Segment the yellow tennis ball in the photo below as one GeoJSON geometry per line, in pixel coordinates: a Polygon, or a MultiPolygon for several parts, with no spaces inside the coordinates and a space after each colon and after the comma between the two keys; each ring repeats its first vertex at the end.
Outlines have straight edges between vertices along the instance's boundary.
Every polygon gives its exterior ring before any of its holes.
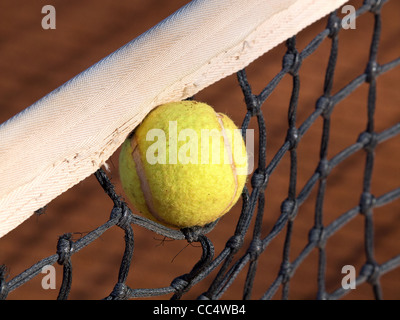
{"type": "Polygon", "coordinates": [[[152,110],[129,138],[123,143],[119,159],[119,167],[121,183],[128,199],[138,211],[145,216],[166,226],[179,228],[205,225],[221,217],[238,201],[246,181],[247,171],[247,157],[245,145],[239,129],[226,115],[216,112],[208,104],[192,101],[182,101],[164,104],[152,110]]]}

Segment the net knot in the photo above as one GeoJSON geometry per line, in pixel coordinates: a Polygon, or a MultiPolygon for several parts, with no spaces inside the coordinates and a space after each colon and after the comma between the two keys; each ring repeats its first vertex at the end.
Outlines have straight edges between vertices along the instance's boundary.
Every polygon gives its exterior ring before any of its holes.
{"type": "Polygon", "coordinates": [[[333,110],[333,107],[334,105],[331,98],[330,97],[322,96],[317,100],[316,106],[316,110],[321,110],[321,115],[325,118],[329,118],[333,110]]]}
{"type": "Polygon", "coordinates": [[[195,242],[199,242],[199,237],[203,235],[203,227],[197,226],[192,226],[194,227],[190,227],[182,228],[181,231],[184,235],[186,240],[190,243],[195,242]]]}
{"type": "Polygon", "coordinates": [[[125,230],[127,226],[131,225],[130,224],[130,218],[129,220],[130,215],[130,211],[124,203],[121,207],[117,206],[114,206],[111,212],[110,217],[111,220],[116,219],[119,221],[116,224],[116,225],[125,230]]]}
{"type": "Polygon", "coordinates": [[[286,283],[289,281],[293,274],[293,270],[292,265],[289,261],[284,261],[281,266],[279,274],[283,277],[282,282],[282,283],[286,283]]]}
{"type": "Polygon", "coordinates": [[[379,279],[380,275],[380,266],[375,262],[371,262],[364,264],[360,272],[360,275],[366,277],[368,282],[373,285],[377,283],[379,279]]]}
{"type": "Polygon", "coordinates": [[[332,168],[330,164],[329,160],[325,159],[321,159],[317,168],[317,172],[318,172],[320,176],[319,179],[326,179],[328,176],[332,168]]]}
{"type": "Polygon", "coordinates": [[[6,275],[7,269],[5,265],[1,265],[0,268],[0,300],[5,300],[8,295],[8,287],[6,281],[6,275]]]}
{"type": "Polygon", "coordinates": [[[284,70],[286,70],[289,74],[293,75],[297,75],[301,66],[302,62],[302,59],[300,54],[296,49],[292,48],[289,49],[291,50],[287,52],[284,56],[282,65],[284,70]]]}
{"type": "Polygon", "coordinates": [[[269,178],[269,175],[263,171],[257,168],[253,174],[251,180],[252,187],[253,189],[258,188],[265,189],[266,186],[269,178]]]}
{"type": "Polygon", "coordinates": [[[382,6],[383,5],[383,1],[381,0],[365,0],[364,4],[370,6],[370,10],[369,11],[375,14],[379,14],[382,6]]]}
{"type": "Polygon", "coordinates": [[[174,292],[181,292],[185,290],[185,289],[188,285],[188,281],[184,279],[185,275],[176,278],[172,281],[170,286],[176,291],[174,292]]]}
{"type": "Polygon", "coordinates": [[[309,235],[309,242],[312,243],[316,243],[317,247],[321,249],[324,248],[326,243],[327,237],[325,229],[322,227],[314,227],[310,230],[309,235]]]}
{"type": "Polygon", "coordinates": [[[243,243],[243,236],[236,234],[235,234],[227,241],[226,246],[227,247],[232,249],[230,250],[234,253],[235,253],[242,247],[243,243]]]}
{"type": "Polygon", "coordinates": [[[70,232],[59,237],[57,245],[57,250],[58,258],[57,262],[61,265],[63,265],[70,261],[71,254],[74,250],[72,238],[72,234],[70,232]]]}
{"type": "Polygon", "coordinates": [[[125,283],[118,282],[114,287],[110,295],[113,299],[118,300],[125,300],[130,297],[129,296],[128,292],[129,292],[128,288],[125,283]]]}
{"type": "Polygon", "coordinates": [[[298,207],[296,199],[291,199],[287,198],[289,199],[284,200],[281,205],[281,213],[289,218],[288,219],[288,220],[293,221],[297,215],[298,211],[298,207]]]}
{"type": "Polygon", "coordinates": [[[287,132],[286,141],[288,141],[290,145],[289,150],[295,149],[297,147],[299,140],[299,135],[298,130],[297,128],[293,126],[294,127],[290,127],[287,132]]]}
{"type": "Polygon", "coordinates": [[[375,61],[370,61],[367,65],[367,67],[365,71],[366,75],[366,82],[368,83],[372,83],[370,82],[375,81],[376,77],[378,76],[380,72],[380,68],[379,64],[375,61]]]}
{"type": "Polygon", "coordinates": [[[261,239],[257,238],[254,238],[251,243],[248,249],[248,252],[250,256],[251,261],[257,260],[262,251],[262,243],[261,239]]]}
{"type": "Polygon", "coordinates": [[[329,17],[327,27],[328,31],[329,29],[329,33],[328,37],[332,38],[336,36],[339,32],[341,28],[341,24],[340,19],[336,14],[331,14],[329,17]]]}
{"type": "Polygon", "coordinates": [[[363,192],[360,199],[360,213],[366,216],[375,205],[376,201],[376,199],[371,193],[367,192],[363,192]]]}
{"type": "Polygon", "coordinates": [[[260,102],[258,96],[253,94],[248,94],[250,95],[245,95],[245,100],[246,106],[248,111],[252,117],[258,115],[260,112],[260,102]]]}
{"type": "Polygon", "coordinates": [[[363,144],[364,148],[365,151],[369,152],[373,152],[375,148],[378,143],[378,138],[376,133],[374,132],[371,133],[366,131],[361,133],[357,141],[358,142],[363,144]]]}

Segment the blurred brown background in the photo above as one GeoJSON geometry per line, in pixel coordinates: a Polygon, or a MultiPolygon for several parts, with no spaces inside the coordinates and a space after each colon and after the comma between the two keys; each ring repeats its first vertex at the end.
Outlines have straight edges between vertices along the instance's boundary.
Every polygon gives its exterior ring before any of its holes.
{"type": "MultiPolygon", "coordinates": [[[[142,33],[188,2],[184,0],[157,1],[69,0],[19,0],[3,0],[0,5],[0,124],[82,71],[142,33]],[[57,11],[56,30],[42,30],[42,6],[52,4],[57,11]]],[[[58,236],[71,231],[76,239],[107,221],[113,204],[105,195],[95,179],[91,176],[50,203],[44,215],[32,217],[0,240],[0,263],[7,266],[10,279],[40,260],[55,253],[58,236]]],[[[133,288],[167,287],[173,278],[189,271],[202,254],[199,247],[189,246],[183,241],[170,241],[134,225],[135,239],[134,257],[127,284],[133,288]]],[[[73,272],[71,299],[99,299],[109,295],[116,281],[121,257],[124,249],[123,232],[117,227],[107,232],[89,246],[72,256],[73,272]]],[[[344,212],[357,205],[361,194],[365,154],[361,151],[347,160],[332,172],[328,180],[328,190],[326,195],[324,224],[328,224],[344,212]]],[[[353,264],[358,272],[365,260],[363,237],[364,233],[363,217],[358,216],[327,242],[327,288],[329,292],[340,286],[342,265],[353,264]]],[[[335,75],[334,93],[364,71],[367,61],[373,23],[373,16],[369,14],[357,21],[356,30],[341,31],[338,66],[335,75]]],[[[367,85],[363,85],[338,106],[332,117],[332,129],[329,158],[354,142],[366,126],[367,85]]],[[[316,100],[321,94],[330,45],[328,39],[312,56],[305,61],[301,70],[301,91],[298,113],[298,125],[302,123],[314,109],[316,100]]],[[[263,107],[268,133],[267,161],[270,161],[285,139],[287,127],[287,111],[292,83],[291,77],[286,76],[263,107]]],[[[374,211],[375,235],[375,257],[379,264],[399,254],[400,226],[400,200],[374,211]]],[[[378,145],[373,177],[373,194],[378,196],[399,186],[400,176],[400,136],[378,145]]],[[[400,121],[400,72],[398,68],[379,78],[376,117],[376,131],[380,132],[400,121]]],[[[242,123],[246,110],[241,92],[234,75],[204,90],[195,97],[212,105],[218,110],[231,116],[238,125],[242,123]]],[[[287,196],[289,166],[289,155],[286,155],[272,176],[266,192],[265,220],[263,226],[263,235],[267,235],[279,215],[280,204],[287,196]]],[[[383,29],[378,61],[384,64],[400,55],[400,1],[393,0],[383,7],[383,29]]],[[[299,147],[298,192],[317,167],[322,124],[321,118],[308,131],[299,147]]],[[[282,248],[285,231],[271,243],[261,258],[252,299],[260,298],[277,274],[282,257],[282,248]]],[[[246,68],[254,92],[258,93],[280,69],[285,46],[280,45],[246,68]]],[[[305,261],[291,281],[290,299],[312,299],[316,296],[318,255],[316,250],[305,261]]],[[[316,194],[315,189],[299,212],[295,221],[291,257],[295,259],[307,242],[308,232],[312,226],[316,194]]],[[[234,210],[221,220],[215,229],[209,234],[218,254],[234,231],[241,205],[240,200],[234,210]]],[[[55,299],[59,290],[44,290],[40,282],[44,275],[40,275],[8,295],[10,299],[55,299]]],[[[381,277],[384,299],[400,299],[400,268],[381,277]]],[[[326,26],[325,19],[301,32],[297,40],[299,51],[326,26]]],[[[241,299],[246,269],[222,298],[229,299],[241,299]]],[[[372,288],[364,283],[344,299],[373,299],[372,288]]],[[[120,193],[117,152],[109,161],[111,171],[109,175],[120,193]]],[[[205,290],[212,277],[208,277],[204,282],[195,286],[185,298],[195,298],[205,290]]],[[[61,267],[56,265],[58,289],[61,282],[61,267]]],[[[362,1],[350,1],[358,7],[362,1]]],[[[257,128],[254,118],[250,127],[257,128]]],[[[166,299],[169,295],[156,298],[166,299]]]]}

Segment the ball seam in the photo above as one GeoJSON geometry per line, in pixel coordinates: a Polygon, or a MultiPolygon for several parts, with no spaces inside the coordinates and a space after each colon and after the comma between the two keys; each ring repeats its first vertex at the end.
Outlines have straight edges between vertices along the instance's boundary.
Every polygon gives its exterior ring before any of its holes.
{"type": "Polygon", "coordinates": [[[131,140],[132,154],[132,158],[134,162],[136,167],[136,171],[139,178],[140,184],[140,188],[143,194],[146,206],[151,215],[160,221],[165,223],[165,221],[158,213],[154,206],[153,198],[151,190],[148,181],[146,177],[145,169],[142,162],[140,149],[135,135],[131,140]]]}
{"type": "MultiPolygon", "coordinates": [[[[216,116],[221,129],[221,131],[224,142],[225,149],[228,154],[229,159],[233,177],[234,181],[234,187],[235,189],[232,196],[231,200],[224,210],[219,214],[222,215],[228,211],[231,207],[237,194],[238,190],[238,181],[237,172],[233,157],[232,147],[228,139],[224,125],[222,120],[223,116],[222,114],[216,113],[216,116]]],[[[232,134],[232,138],[233,140],[233,136],[232,134]]]]}

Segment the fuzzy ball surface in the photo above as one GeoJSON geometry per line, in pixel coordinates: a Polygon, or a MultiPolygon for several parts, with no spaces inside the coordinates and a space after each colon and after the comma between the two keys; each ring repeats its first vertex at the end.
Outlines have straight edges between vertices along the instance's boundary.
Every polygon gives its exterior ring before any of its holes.
{"type": "Polygon", "coordinates": [[[245,144],[240,131],[230,118],[223,114],[215,112],[213,108],[204,103],[193,101],[179,101],[161,105],[151,111],[143,121],[123,143],[119,159],[120,178],[125,194],[136,210],[146,217],[167,226],[177,228],[203,226],[214,221],[227,213],[238,200],[246,181],[248,164],[245,144]]]}

